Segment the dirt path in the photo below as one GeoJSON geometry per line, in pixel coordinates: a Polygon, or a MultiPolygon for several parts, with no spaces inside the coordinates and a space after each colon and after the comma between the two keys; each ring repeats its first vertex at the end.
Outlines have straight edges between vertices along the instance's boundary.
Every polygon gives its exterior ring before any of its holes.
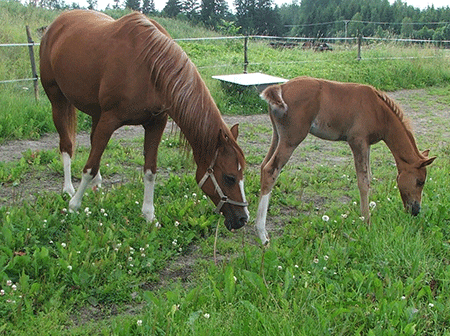
{"type": "MultiPolygon", "coordinates": [[[[398,102],[412,122],[418,142],[419,149],[423,150],[429,148],[435,153],[437,149],[443,145],[447,146],[450,138],[450,106],[439,103],[438,98],[429,94],[424,90],[403,90],[388,94],[398,102]]],[[[224,116],[225,122],[230,126],[236,123],[241,123],[239,142],[245,153],[264,156],[270,144],[271,136],[271,127],[268,114],[249,116],[224,116]]],[[[48,191],[60,192],[62,184],[62,171],[60,175],[54,174],[41,175],[32,173],[21,181],[19,185],[5,184],[0,184],[0,205],[11,204],[24,198],[28,198],[37,192],[48,191]]],[[[321,140],[309,135],[304,141],[304,145],[313,145],[314,151],[304,151],[300,155],[294,155],[289,162],[304,161],[311,165],[318,164],[340,163],[344,162],[352,164],[350,150],[347,156],[337,157],[335,153],[337,146],[347,146],[343,143],[338,144],[321,140]]],[[[0,162],[6,162],[20,159],[25,151],[43,151],[57,148],[59,144],[58,134],[48,134],[37,140],[31,140],[9,141],[0,146],[0,162]]],[[[114,132],[113,139],[121,140],[132,140],[138,137],[143,137],[144,133],[142,126],[125,126],[114,132]]],[[[89,147],[89,133],[81,132],[77,137],[77,146],[89,147]]],[[[117,176],[109,177],[104,175],[104,186],[113,183],[117,176]]],[[[250,169],[258,169],[259,164],[248,165],[250,169]]],[[[169,122],[166,131],[170,132],[173,126],[169,122]]],[[[73,185],[77,188],[77,180],[73,185]]]]}

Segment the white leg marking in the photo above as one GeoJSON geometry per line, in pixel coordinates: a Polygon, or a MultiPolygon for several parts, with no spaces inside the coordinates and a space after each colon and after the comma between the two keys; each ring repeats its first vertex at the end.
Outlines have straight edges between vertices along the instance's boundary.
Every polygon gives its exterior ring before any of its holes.
{"type": "Polygon", "coordinates": [[[155,186],[156,174],[151,173],[151,170],[147,170],[144,174],[143,180],[144,182],[144,197],[142,209],[142,212],[146,220],[152,222],[155,218],[154,211],[154,190],[155,186]]]}
{"type": "Polygon", "coordinates": [[[63,151],[62,156],[63,165],[64,173],[64,178],[63,191],[64,193],[68,193],[71,197],[75,194],[75,190],[72,183],[71,178],[71,159],[68,153],[63,151]]]}
{"type": "Polygon", "coordinates": [[[83,173],[80,185],[77,191],[70,201],[69,204],[69,210],[70,212],[74,212],[79,209],[83,195],[86,189],[90,183],[93,179],[93,177],[90,173],[92,169],[88,169],[86,173],[83,173]]]}
{"type": "Polygon", "coordinates": [[[101,174],[100,173],[100,169],[94,178],[91,183],[93,184],[93,189],[100,188],[101,188],[102,178],[101,174]]]}
{"type": "Polygon", "coordinates": [[[269,237],[265,228],[267,212],[271,193],[262,196],[259,203],[257,212],[256,225],[258,235],[263,245],[266,245],[269,241],[269,237]]]}
{"type": "MultiPolygon", "coordinates": [[[[240,190],[241,192],[241,196],[244,203],[247,203],[245,194],[244,189],[244,180],[241,180],[239,183],[240,190]]],[[[250,216],[247,205],[244,209],[244,210],[246,214],[248,219],[250,219],[250,216]]]]}

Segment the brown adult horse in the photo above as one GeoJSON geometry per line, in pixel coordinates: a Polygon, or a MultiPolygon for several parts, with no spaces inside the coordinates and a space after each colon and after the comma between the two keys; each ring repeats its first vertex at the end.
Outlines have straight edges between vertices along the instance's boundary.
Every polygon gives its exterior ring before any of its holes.
{"type": "Polygon", "coordinates": [[[362,214],[369,223],[369,206],[368,199],[370,175],[369,156],[370,145],[382,140],[386,143],[394,156],[398,171],[397,183],[405,208],[414,215],[419,214],[422,191],[426,177],[426,167],[434,161],[435,157],[428,158],[428,151],[419,153],[411,129],[399,107],[385,94],[370,86],[350,83],[341,83],[305,77],[298,77],[283,84],[270,86],[262,92],[261,97],[269,103],[269,112],[273,127],[273,136],[271,146],[261,166],[261,191],[256,223],[258,234],[263,244],[269,242],[265,225],[270,193],[281,170],[287,162],[295,149],[309,133],[326,140],[348,142],[353,153],[360,193],[360,205],[362,214]]]}
{"type": "Polygon", "coordinates": [[[179,46],[172,40],[166,30],[157,23],[138,13],[133,13],[116,20],[99,12],[80,10],[62,13],[48,28],[41,41],[40,56],[41,82],[51,102],[54,122],[60,136],[60,146],[64,167],[64,191],[73,196],[68,207],[73,211],[79,208],[84,191],[91,182],[99,184],[101,180],[99,169],[101,157],[113,132],[123,125],[142,125],[145,129],[144,152],[144,197],[142,212],[147,220],[151,221],[155,218],[153,200],[158,147],[169,115],[177,123],[193,150],[193,156],[197,166],[196,178],[201,188],[217,206],[217,211],[224,214],[226,227],[231,230],[242,227],[248,221],[248,213],[243,186],[244,155],[236,142],[238,131],[237,124],[229,130],[224,122],[217,107],[196,68],[179,46]],[[75,132],[75,107],[92,117],[91,144],[90,155],[84,168],[80,185],[76,194],[71,182],[70,164],[73,153],[75,132]]]}

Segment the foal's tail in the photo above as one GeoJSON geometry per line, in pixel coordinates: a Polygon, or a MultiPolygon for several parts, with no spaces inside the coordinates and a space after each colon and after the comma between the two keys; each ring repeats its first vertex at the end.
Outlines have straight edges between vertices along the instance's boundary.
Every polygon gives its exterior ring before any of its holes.
{"type": "Polygon", "coordinates": [[[283,99],[282,94],[282,89],[280,85],[273,85],[268,87],[260,94],[261,98],[268,102],[269,105],[272,112],[281,115],[286,113],[288,109],[287,105],[283,99]]]}

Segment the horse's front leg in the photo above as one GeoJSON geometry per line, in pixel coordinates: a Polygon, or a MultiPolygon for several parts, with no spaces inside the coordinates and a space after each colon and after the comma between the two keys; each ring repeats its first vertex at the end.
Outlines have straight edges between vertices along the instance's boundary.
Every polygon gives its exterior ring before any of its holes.
{"type": "Polygon", "coordinates": [[[144,151],[144,155],[145,159],[143,180],[144,184],[144,196],[142,208],[142,212],[145,219],[150,222],[155,219],[154,196],[154,191],[156,178],[157,160],[157,152],[167,121],[167,115],[164,114],[161,118],[154,120],[143,126],[145,130],[144,151]]]}
{"type": "Polygon", "coordinates": [[[97,126],[94,131],[91,138],[91,149],[89,157],[83,170],[82,178],[79,187],[75,194],[69,202],[69,211],[73,212],[79,209],[85,191],[91,182],[100,179],[99,169],[101,157],[114,131],[120,126],[120,122],[112,115],[105,113],[100,119],[97,126]]]}
{"type": "Polygon", "coordinates": [[[366,222],[370,223],[369,201],[370,181],[371,175],[369,158],[370,154],[370,147],[365,139],[352,139],[349,143],[353,153],[357,177],[359,192],[360,190],[360,204],[361,214],[366,222]]]}

